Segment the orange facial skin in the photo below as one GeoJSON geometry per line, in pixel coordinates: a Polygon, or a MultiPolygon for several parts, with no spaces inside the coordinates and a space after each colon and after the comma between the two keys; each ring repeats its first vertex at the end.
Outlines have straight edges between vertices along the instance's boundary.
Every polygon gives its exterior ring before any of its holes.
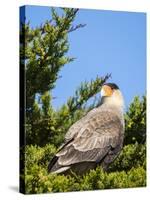
{"type": "Polygon", "coordinates": [[[106,85],[105,86],[104,84],[103,89],[105,93],[105,96],[111,96],[113,93],[113,89],[110,87],[106,85]]]}

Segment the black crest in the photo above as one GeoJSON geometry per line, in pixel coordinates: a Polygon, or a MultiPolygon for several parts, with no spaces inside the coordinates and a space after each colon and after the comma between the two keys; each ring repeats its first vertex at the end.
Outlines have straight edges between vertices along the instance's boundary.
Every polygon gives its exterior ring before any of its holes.
{"type": "Polygon", "coordinates": [[[107,85],[113,89],[119,89],[119,87],[114,83],[106,83],[103,85],[107,85]]]}

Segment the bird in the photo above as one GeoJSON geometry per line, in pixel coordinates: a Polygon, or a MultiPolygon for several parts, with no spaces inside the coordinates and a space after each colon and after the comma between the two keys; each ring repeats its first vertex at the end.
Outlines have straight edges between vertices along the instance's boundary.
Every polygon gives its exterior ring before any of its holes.
{"type": "Polygon", "coordinates": [[[72,174],[83,175],[100,165],[106,172],[110,165],[120,153],[123,146],[125,121],[124,123],[124,99],[122,93],[117,84],[113,83],[104,83],[101,88],[101,98],[100,105],[90,111],[84,116],[70,127],[65,136],[65,140],[54,157],[53,157],[48,166],[48,172],[51,173],[68,175],[72,174]]]}

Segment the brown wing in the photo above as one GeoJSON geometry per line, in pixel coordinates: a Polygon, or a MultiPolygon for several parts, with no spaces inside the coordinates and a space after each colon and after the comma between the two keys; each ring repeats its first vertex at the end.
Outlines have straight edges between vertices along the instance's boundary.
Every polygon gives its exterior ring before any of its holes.
{"type": "Polygon", "coordinates": [[[121,141],[120,138],[122,136],[123,130],[123,126],[119,117],[112,112],[109,112],[103,111],[101,112],[97,112],[84,119],[81,120],[80,127],[78,124],[78,129],[76,133],[74,130],[74,138],[66,145],[56,154],[57,160],[57,161],[53,167],[53,171],[54,169],[56,170],[61,167],[68,166],[78,163],[85,162],[94,162],[98,163],[108,154],[111,149],[115,149],[121,141]]]}

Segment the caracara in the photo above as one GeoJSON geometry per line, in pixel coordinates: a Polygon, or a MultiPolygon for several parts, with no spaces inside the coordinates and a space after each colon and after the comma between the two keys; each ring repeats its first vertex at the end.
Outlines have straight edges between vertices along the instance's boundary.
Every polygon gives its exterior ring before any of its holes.
{"type": "Polygon", "coordinates": [[[65,141],[51,161],[48,166],[48,171],[51,173],[58,173],[69,174],[72,172],[82,175],[91,169],[95,169],[98,164],[106,171],[109,165],[117,156],[121,150],[123,145],[124,131],[124,118],[123,114],[124,102],[122,94],[117,85],[113,83],[105,83],[101,89],[101,102],[99,107],[95,108],[89,112],[82,118],[71,126],[65,136],[65,141]]]}

